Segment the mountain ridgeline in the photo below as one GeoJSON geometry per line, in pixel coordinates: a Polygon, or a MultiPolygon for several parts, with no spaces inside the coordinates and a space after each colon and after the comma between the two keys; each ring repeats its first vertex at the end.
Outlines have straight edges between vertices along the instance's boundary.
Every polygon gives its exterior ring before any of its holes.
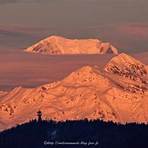
{"type": "Polygon", "coordinates": [[[0,99],[0,131],[11,127],[28,121],[34,118],[34,117],[39,109],[43,112],[43,119],[49,120],[51,119],[56,121],[75,120],[81,120],[86,119],[91,120],[100,119],[104,121],[112,121],[118,123],[130,123],[134,122],[139,123],[148,123],[148,71],[147,66],[127,54],[121,53],[110,60],[102,70],[97,65],[91,66],[85,66],[71,73],[67,77],[60,81],[48,84],[43,85],[35,88],[25,88],[19,87],[15,88],[9,92],[1,92],[0,99]]]}

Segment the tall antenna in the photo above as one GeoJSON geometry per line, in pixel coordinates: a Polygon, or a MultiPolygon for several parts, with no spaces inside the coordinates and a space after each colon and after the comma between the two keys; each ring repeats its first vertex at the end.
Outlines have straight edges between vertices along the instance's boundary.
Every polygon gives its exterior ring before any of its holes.
{"type": "Polygon", "coordinates": [[[42,112],[39,110],[37,113],[38,118],[38,122],[42,122],[42,112]]]}

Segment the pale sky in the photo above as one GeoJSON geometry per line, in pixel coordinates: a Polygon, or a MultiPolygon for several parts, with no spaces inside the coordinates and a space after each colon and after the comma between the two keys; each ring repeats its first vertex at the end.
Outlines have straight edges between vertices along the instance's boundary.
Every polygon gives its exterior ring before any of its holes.
{"type": "Polygon", "coordinates": [[[109,41],[116,46],[125,50],[144,51],[148,50],[148,10],[147,8],[148,4],[148,0],[0,0],[0,49],[20,48],[24,48],[37,41],[52,34],[61,35],[70,38],[98,38],[104,41],[109,41]]]}

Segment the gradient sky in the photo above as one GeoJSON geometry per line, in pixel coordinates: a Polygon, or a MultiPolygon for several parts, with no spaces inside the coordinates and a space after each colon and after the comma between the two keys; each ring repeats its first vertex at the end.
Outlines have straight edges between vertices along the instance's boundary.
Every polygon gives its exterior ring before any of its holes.
{"type": "Polygon", "coordinates": [[[140,51],[148,51],[148,10],[147,8],[148,4],[148,0],[0,0],[0,49],[6,49],[25,48],[29,46],[33,43],[39,40],[52,34],[61,35],[70,38],[97,38],[101,39],[105,41],[110,41],[114,45],[121,49],[127,50],[140,51]]]}
{"type": "Polygon", "coordinates": [[[47,56],[27,54],[23,52],[22,48],[26,48],[38,41],[50,35],[59,35],[71,38],[98,38],[104,41],[109,41],[120,50],[136,52],[141,52],[137,54],[143,62],[147,63],[147,56],[148,54],[142,53],[144,51],[148,51],[148,1],[146,0],[0,0],[0,68],[1,66],[0,75],[0,89],[8,89],[19,86],[31,87],[61,79],[74,70],[84,65],[94,64],[101,65],[103,61],[107,59],[98,55],[99,56],[92,56],[64,57],[58,58],[47,56]]]}

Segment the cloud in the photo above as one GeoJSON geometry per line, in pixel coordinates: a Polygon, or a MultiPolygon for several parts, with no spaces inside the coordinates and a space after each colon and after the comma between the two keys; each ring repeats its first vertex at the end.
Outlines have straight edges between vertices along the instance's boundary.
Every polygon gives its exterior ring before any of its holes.
{"type": "Polygon", "coordinates": [[[15,32],[21,34],[19,33],[24,34],[29,34],[27,35],[31,34],[29,35],[34,34],[40,34],[42,31],[44,33],[45,32],[50,28],[44,27],[33,27],[29,26],[15,25],[10,25],[12,26],[8,25],[0,25],[0,32],[5,32],[14,33],[15,32]]]}
{"type": "Polygon", "coordinates": [[[122,49],[128,49],[136,51],[147,51],[148,49],[147,43],[148,41],[148,23],[122,23],[124,24],[120,24],[110,27],[112,28],[112,32],[111,29],[109,33],[108,33],[110,36],[110,40],[112,40],[116,42],[122,49]]]}
{"type": "Polygon", "coordinates": [[[18,2],[20,0],[0,0],[0,4],[1,4],[14,3],[18,2]]]}
{"type": "Polygon", "coordinates": [[[112,44],[121,50],[124,51],[130,50],[131,51],[147,51],[148,49],[148,23],[146,22],[137,22],[129,23],[123,22],[121,23],[110,24],[102,25],[103,26],[97,25],[91,26],[85,31],[89,31],[90,34],[95,32],[99,39],[100,38],[102,40],[111,42],[112,44]]]}
{"type": "Polygon", "coordinates": [[[38,40],[40,38],[38,28],[32,29],[33,28],[17,27],[6,27],[0,26],[0,49],[5,48],[22,48],[26,45],[31,44],[34,40],[38,40]]]}
{"type": "Polygon", "coordinates": [[[48,2],[50,0],[0,0],[0,4],[2,5],[3,4],[7,4],[20,3],[33,3],[44,2],[48,2]]]}
{"type": "Polygon", "coordinates": [[[129,36],[139,38],[144,38],[142,39],[148,38],[148,24],[134,23],[130,23],[132,24],[124,24],[118,27],[117,30],[119,32],[123,34],[125,34],[129,36]]]}

